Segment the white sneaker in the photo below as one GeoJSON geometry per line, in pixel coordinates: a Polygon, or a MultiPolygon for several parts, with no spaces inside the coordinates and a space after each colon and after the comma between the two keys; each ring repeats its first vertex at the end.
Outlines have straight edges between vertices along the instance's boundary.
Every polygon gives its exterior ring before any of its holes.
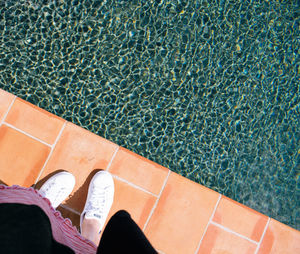
{"type": "Polygon", "coordinates": [[[38,190],[40,194],[48,199],[53,207],[56,208],[70,195],[75,185],[75,178],[71,173],[67,172],[61,172],[56,174],[47,180],[39,190],[38,190]]]}
{"type": "Polygon", "coordinates": [[[81,213],[80,222],[80,228],[82,233],[82,223],[84,218],[90,218],[97,219],[101,226],[99,234],[103,228],[111,207],[113,202],[114,194],[114,182],[112,177],[110,173],[106,171],[100,171],[95,174],[90,183],[87,198],[83,212],[81,213]]]}

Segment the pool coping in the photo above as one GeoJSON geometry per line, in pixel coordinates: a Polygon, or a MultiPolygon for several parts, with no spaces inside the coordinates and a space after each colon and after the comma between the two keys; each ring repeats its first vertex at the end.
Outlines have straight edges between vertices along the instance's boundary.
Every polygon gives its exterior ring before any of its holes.
{"type": "Polygon", "coordinates": [[[26,187],[33,186],[37,188],[52,174],[60,170],[65,170],[73,173],[77,181],[74,190],[70,196],[58,209],[64,217],[70,217],[75,226],[79,228],[79,217],[83,207],[89,181],[97,169],[106,170],[112,174],[115,182],[115,198],[108,219],[117,211],[121,209],[127,210],[143,231],[157,250],[161,253],[214,253],[221,250],[230,253],[300,253],[300,231],[294,229],[216,192],[177,174],[162,166],[105,139],[17,97],[12,94],[0,89],[0,180],[7,185],[17,184],[26,187]]]}

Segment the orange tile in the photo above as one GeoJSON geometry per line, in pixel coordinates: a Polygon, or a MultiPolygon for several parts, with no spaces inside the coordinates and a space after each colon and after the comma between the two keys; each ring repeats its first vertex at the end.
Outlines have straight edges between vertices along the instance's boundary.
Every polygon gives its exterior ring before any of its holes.
{"type": "Polygon", "coordinates": [[[200,246],[199,254],[205,253],[214,254],[228,253],[233,254],[254,254],[258,245],[232,233],[226,231],[214,225],[210,224],[200,246]]]}
{"type": "Polygon", "coordinates": [[[168,169],[157,164],[124,148],[120,148],[115,157],[108,171],[143,188],[156,195],[159,195],[161,189],[168,174],[168,169]]]}
{"type": "Polygon", "coordinates": [[[3,118],[7,112],[7,111],[13,100],[15,96],[1,89],[0,90],[0,120],[1,122],[3,118]]]}
{"type": "Polygon", "coordinates": [[[57,144],[39,180],[41,181],[51,173],[58,170],[64,170],[73,173],[76,179],[76,184],[73,192],[73,196],[68,201],[68,206],[78,211],[83,210],[84,203],[81,201],[86,199],[83,194],[88,188],[89,181],[92,177],[91,172],[96,169],[106,169],[113,155],[118,147],[117,145],[105,139],[93,134],[82,128],[68,122],[57,144]]]}
{"type": "Polygon", "coordinates": [[[255,241],[259,242],[263,233],[265,227],[268,220],[268,217],[239,203],[232,200],[226,197],[222,196],[222,198],[216,210],[213,220],[214,221],[234,231],[255,241]]]}
{"type": "Polygon", "coordinates": [[[50,147],[47,146],[3,124],[0,128],[0,179],[7,184],[10,185],[16,184],[21,186],[28,187],[32,185],[43,166],[50,152],[50,147]]]}
{"type": "Polygon", "coordinates": [[[115,189],[114,201],[108,217],[108,221],[111,216],[120,210],[126,210],[131,216],[134,221],[138,224],[142,230],[144,226],[156,201],[156,197],[133,187],[124,182],[114,179],[115,189]]]}
{"type": "Polygon", "coordinates": [[[277,253],[284,254],[295,253],[300,253],[300,232],[275,220],[271,219],[258,252],[258,254],[273,254],[277,253]]]}
{"type": "Polygon", "coordinates": [[[49,144],[53,144],[55,141],[65,121],[62,119],[25,101],[18,98],[14,103],[5,121],[10,124],[43,141],[49,144]]]}
{"type": "Polygon", "coordinates": [[[206,226],[211,216],[220,195],[213,191],[187,179],[175,173],[171,173],[155,210],[145,231],[146,234],[153,243],[156,248],[166,253],[195,253],[206,226]]]}

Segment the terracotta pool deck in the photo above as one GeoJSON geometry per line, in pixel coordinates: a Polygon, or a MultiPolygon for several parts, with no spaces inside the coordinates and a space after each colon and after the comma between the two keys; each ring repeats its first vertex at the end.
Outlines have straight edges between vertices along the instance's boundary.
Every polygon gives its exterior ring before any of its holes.
{"type": "Polygon", "coordinates": [[[64,217],[70,218],[75,226],[79,228],[79,217],[84,205],[90,180],[95,172],[99,169],[108,170],[114,176],[115,190],[114,202],[110,212],[109,219],[117,210],[126,209],[145,233],[155,248],[161,253],[171,254],[176,253],[184,254],[195,253],[257,253],[261,254],[274,253],[300,253],[300,232],[201,185],[191,181],[157,164],[67,121],[41,109],[15,96],[0,89],[0,182],[9,185],[32,186],[39,188],[48,177],[61,170],[65,170],[73,173],[77,181],[73,192],[70,196],[58,209],[64,217]]]}

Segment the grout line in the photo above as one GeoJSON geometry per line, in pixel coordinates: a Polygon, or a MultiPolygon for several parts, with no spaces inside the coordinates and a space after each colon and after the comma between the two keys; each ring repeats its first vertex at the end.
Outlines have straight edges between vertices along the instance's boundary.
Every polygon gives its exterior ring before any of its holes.
{"type": "Polygon", "coordinates": [[[257,254],[260,248],[261,244],[266,232],[270,222],[270,217],[269,217],[264,230],[260,240],[256,249],[255,253],[253,254],[257,254]]]}
{"type": "Polygon", "coordinates": [[[164,190],[168,180],[171,173],[171,170],[169,170],[168,174],[165,180],[160,192],[156,201],[150,213],[146,222],[145,223],[144,228],[143,226],[143,231],[145,231],[146,227],[147,227],[150,220],[155,210],[160,199],[163,192],[163,190],[164,190]]]}
{"type": "Polygon", "coordinates": [[[116,155],[120,148],[120,146],[118,146],[113,155],[110,161],[107,166],[106,171],[110,172],[109,171],[109,170],[113,161],[116,156],[116,155]]]}
{"type": "Polygon", "coordinates": [[[67,121],[65,121],[55,141],[53,145],[51,146],[51,150],[41,170],[34,184],[35,186],[36,184],[39,180],[39,179],[43,172],[49,160],[53,153],[55,147],[62,134],[63,130],[64,130],[67,123],[67,121]]]}
{"type": "Polygon", "coordinates": [[[3,123],[3,124],[19,132],[20,132],[25,135],[45,145],[49,147],[53,147],[52,146],[44,141],[39,139],[40,138],[35,137],[28,133],[10,124],[6,122],[3,123]]]}
{"type": "Polygon", "coordinates": [[[225,231],[226,231],[235,235],[251,242],[257,245],[258,243],[258,242],[251,239],[236,232],[228,228],[213,221],[211,222],[210,223],[224,230],[225,231]]]}
{"type": "MultiPolygon", "coordinates": [[[[3,124],[17,131],[22,133],[27,136],[51,148],[51,150],[37,178],[35,184],[37,183],[45,168],[49,160],[52,155],[56,145],[58,142],[67,123],[67,121],[65,121],[53,145],[51,145],[40,139],[35,137],[28,133],[6,122],[5,121],[14,103],[18,97],[14,95],[14,97],[7,110],[0,123],[1,126],[3,124]]],[[[257,254],[259,250],[265,235],[270,222],[270,217],[269,217],[260,240],[261,241],[257,242],[230,229],[222,225],[217,223],[212,220],[222,196],[220,193],[220,195],[212,214],[207,224],[201,239],[199,243],[197,248],[196,253],[198,252],[204,237],[210,224],[214,225],[226,231],[251,242],[257,245],[256,249],[255,254],[257,254]]],[[[143,230],[144,232],[157,206],[170,175],[171,171],[169,170],[168,174],[160,191],[159,195],[156,195],[120,177],[113,175],[113,177],[123,182],[124,182],[133,187],[149,194],[156,197],[157,199],[152,209],[144,226],[143,230]]],[[[113,155],[106,169],[108,172],[116,155],[120,148],[120,146],[118,146],[113,155]]],[[[69,211],[80,216],[81,214],[77,211],[65,205],[59,205],[69,211]]],[[[158,251],[162,254],[163,252],[158,251]]]]}
{"type": "Polygon", "coordinates": [[[14,103],[17,98],[17,96],[14,96],[14,98],[11,103],[9,107],[8,108],[8,109],[3,118],[0,124],[3,124],[6,118],[14,103]]]}
{"type": "Polygon", "coordinates": [[[219,197],[217,201],[211,216],[209,219],[209,220],[205,228],[202,236],[200,240],[197,248],[195,252],[195,254],[197,254],[199,251],[201,244],[206,233],[210,223],[211,223],[216,211],[219,204],[221,200],[222,196],[223,195],[219,194],[219,197]]]}
{"type": "Polygon", "coordinates": [[[60,204],[61,207],[67,210],[80,216],[81,214],[81,213],[77,211],[72,208],[67,206],[67,205],[60,204]]]}
{"type": "Polygon", "coordinates": [[[151,192],[145,189],[143,189],[143,188],[132,183],[127,180],[124,179],[118,176],[112,174],[113,178],[114,178],[123,182],[124,182],[133,187],[149,194],[156,197],[157,198],[158,196],[151,192]]]}

